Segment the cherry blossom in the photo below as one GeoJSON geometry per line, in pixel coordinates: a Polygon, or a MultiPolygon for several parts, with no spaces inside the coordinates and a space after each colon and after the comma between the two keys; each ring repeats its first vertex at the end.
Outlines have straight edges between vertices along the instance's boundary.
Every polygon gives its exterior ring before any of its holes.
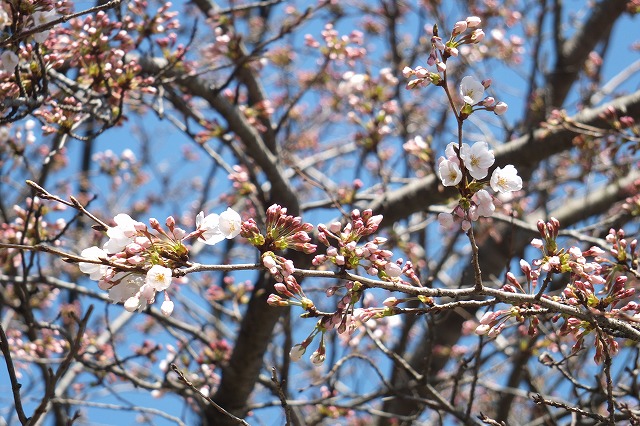
{"type": "Polygon", "coordinates": [[[441,212],[443,213],[439,213],[437,218],[440,225],[444,228],[448,230],[452,230],[454,227],[454,218],[453,214],[449,213],[441,212]]]}
{"type": "Polygon", "coordinates": [[[495,206],[493,202],[493,198],[486,190],[482,189],[476,192],[472,198],[476,205],[476,211],[479,216],[487,217],[491,217],[495,210],[495,206]]]}
{"type": "Polygon", "coordinates": [[[220,214],[219,223],[219,229],[223,236],[227,239],[231,239],[235,237],[240,233],[242,221],[240,216],[234,209],[228,208],[224,212],[220,214]]]}
{"type": "Polygon", "coordinates": [[[114,217],[114,220],[117,225],[116,227],[111,227],[107,230],[107,234],[110,238],[108,242],[104,245],[104,250],[110,253],[116,253],[121,251],[129,244],[133,242],[133,238],[137,233],[139,229],[144,229],[145,225],[140,222],[136,221],[126,214],[119,214],[114,217]]]}
{"type": "Polygon", "coordinates": [[[465,103],[470,105],[474,105],[482,101],[484,97],[484,87],[481,82],[476,79],[472,76],[465,76],[462,80],[460,84],[460,95],[462,96],[465,103]]]}
{"type": "Polygon", "coordinates": [[[170,286],[172,279],[172,273],[171,269],[164,267],[160,265],[155,265],[147,271],[145,283],[155,290],[158,291],[162,291],[166,289],[170,286]]]}
{"type": "MultiPolygon", "coordinates": [[[[105,265],[93,263],[80,262],[78,265],[80,270],[84,273],[89,274],[91,280],[99,280],[106,274],[109,267],[105,265]]],[[[96,246],[92,246],[83,250],[81,253],[81,256],[88,259],[96,260],[105,259],[108,257],[107,253],[103,250],[96,246]]]]}
{"type": "Polygon", "coordinates": [[[115,303],[122,303],[134,296],[138,293],[144,284],[144,277],[136,274],[132,274],[120,278],[118,283],[109,289],[108,295],[109,299],[115,303]]]}
{"type": "Polygon", "coordinates": [[[205,217],[202,211],[196,217],[196,224],[197,230],[201,233],[199,238],[206,244],[211,245],[215,245],[226,238],[229,239],[233,238],[239,234],[241,229],[241,219],[238,213],[229,208],[220,215],[214,213],[210,214],[205,217]]]}
{"type": "Polygon", "coordinates": [[[461,181],[462,177],[462,173],[458,164],[443,157],[441,157],[442,159],[438,167],[438,175],[444,186],[455,186],[461,181]]]}
{"type": "Polygon", "coordinates": [[[0,70],[9,73],[13,72],[18,65],[19,61],[18,56],[14,52],[10,50],[5,50],[0,56],[0,70]]]}
{"type": "Polygon", "coordinates": [[[467,144],[463,144],[460,151],[460,156],[464,162],[465,166],[473,178],[478,179],[482,179],[487,176],[489,167],[493,164],[495,160],[493,151],[491,150],[486,142],[477,142],[471,147],[467,144]]]}
{"type": "Polygon", "coordinates": [[[517,171],[513,165],[507,165],[502,170],[499,166],[495,169],[491,177],[490,184],[493,190],[497,192],[503,193],[515,191],[522,189],[522,179],[518,176],[517,171]]]}
{"type": "MultiPolygon", "coordinates": [[[[34,21],[34,27],[38,27],[47,24],[55,19],[56,19],[56,13],[53,9],[49,11],[38,11],[34,12],[32,16],[34,21]]],[[[44,43],[48,37],[50,30],[44,30],[44,31],[37,33],[33,35],[35,41],[39,43],[44,43]]]]}

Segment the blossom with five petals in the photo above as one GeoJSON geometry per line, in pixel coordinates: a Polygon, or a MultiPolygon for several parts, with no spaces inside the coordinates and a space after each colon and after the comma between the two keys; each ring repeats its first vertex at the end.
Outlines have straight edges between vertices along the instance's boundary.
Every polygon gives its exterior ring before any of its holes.
{"type": "Polygon", "coordinates": [[[484,87],[481,82],[476,79],[472,76],[466,76],[461,80],[460,89],[460,95],[462,96],[465,103],[470,105],[474,105],[478,103],[483,100],[484,96],[484,87]]]}
{"type": "Polygon", "coordinates": [[[145,283],[156,291],[162,291],[166,289],[170,286],[172,279],[172,272],[170,268],[167,268],[160,265],[154,265],[147,271],[145,283]]]}
{"type": "Polygon", "coordinates": [[[462,173],[460,168],[458,164],[453,161],[441,157],[440,163],[438,167],[438,175],[442,182],[444,186],[455,186],[461,181],[462,177],[462,173]]]}
{"type": "Polygon", "coordinates": [[[471,147],[467,144],[462,144],[462,147],[460,151],[460,156],[464,162],[465,166],[473,178],[478,179],[482,179],[487,176],[489,167],[494,163],[495,159],[493,151],[491,150],[486,142],[481,141],[475,143],[471,147]]]}
{"type": "Polygon", "coordinates": [[[491,187],[494,191],[503,193],[515,191],[522,189],[522,178],[518,176],[517,171],[513,165],[507,165],[502,169],[498,166],[493,173],[490,182],[491,187]]]}

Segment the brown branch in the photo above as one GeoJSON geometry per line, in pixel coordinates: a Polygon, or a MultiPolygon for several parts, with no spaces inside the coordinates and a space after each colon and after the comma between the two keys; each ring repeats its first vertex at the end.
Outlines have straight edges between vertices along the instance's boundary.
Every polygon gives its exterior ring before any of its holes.
{"type": "Polygon", "coordinates": [[[4,357],[11,384],[12,392],[14,400],[15,411],[21,424],[26,424],[28,420],[23,409],[20,391],[22,385],[18,381],[15,368],[12,359],[11,352],[6,334],[0,322],[0,350],[4,357]]]}

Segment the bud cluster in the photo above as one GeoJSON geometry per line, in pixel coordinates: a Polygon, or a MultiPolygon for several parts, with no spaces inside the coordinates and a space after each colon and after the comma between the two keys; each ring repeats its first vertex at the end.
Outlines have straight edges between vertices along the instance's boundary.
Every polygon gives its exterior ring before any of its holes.
{"type": "Polygon", "coordinates": [[[311,239],[308,234],[313,228],[312,224],[303,222],[301,217],[295,217],[287,214],[287,209],[280,206],[281,205],[274,204],[267,209],[266,228],[266,235],[263,235],[256,223],[252,218],[243,223],[240,233],[244,238],[248,239],[251,244],[264,251],[269,251],[276,250],[280,251],[290,249],[302,252],[306,254],[314,253],[317,247],[316,245],[310,243],[311,239]]]}
{"type": "Polygon", "coordinates": [[[441,74],[446,72],[446,63],[448,58],[459,54],[458,47],[465,44],[476,44],[483,40],[485,35],[482,29],[477,28],[481,23],[481,19],[476,16],[470,16],[464,21],[460,21],[455,24],[452,30],[450,39],[445,42],[439,37],[437,25],[433,27],[433,35],[431,38],[431,43],[432,49],[427,62],[429,66],[435,65],[438,72],[430,72],[420,66],[413,69],[407,66],[403,70],[403,74],[405,78],[416,77],[406,85],[406,89],[413,89],[419,87],[425,87],[432,83],[439,86],[444,80],[441,74]],[[463,35],[467,30],[475,28],[470,32],[463,35]]]}
{"type": "Polygon", "coordinates": [[[366,210],[361,213],[356,209],[351,212],[351,221],[344,226],[339,222],[334,222],[329,225],[319,224],[318,229],[318,238],[327,248],[325,254],[316,255],[313,261],[313,266],[319,266],[329,261],[346,270],[352,270],[360,266],[365,268],[370,275],[377,275],[380,279],[391,280],[399,279],[405,268],[401,267],[402,258],[395,262],[391,260],[393,252],[378,248],[388,240],[382,237],[377,237],[363,245],[357,245],[362,237],[370,235],[376,231],[382,219],[381,215],[374,216],[371,210],[366,210]],[[335,241],[332,245],[330,239],[335,241]]]}

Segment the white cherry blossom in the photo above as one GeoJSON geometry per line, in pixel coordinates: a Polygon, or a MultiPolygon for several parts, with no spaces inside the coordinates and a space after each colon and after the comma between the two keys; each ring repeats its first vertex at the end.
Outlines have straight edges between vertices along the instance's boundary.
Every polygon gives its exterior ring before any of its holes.
{"type": "Polygon", "coordinates": [[[477,209],[476,211],[479,216],[487,217],[491,217],[495,210],[495,206],[493,202],[493,197],[486,190],[482,189],[476,192],[472,198],[475,203],[476,203],[477,209]]]}
{"type": "MultiPolygon", "coordinates": [[[[78,266],[80,270],[84,273],[89,275],[91,280],[99,280],[105,276],[109,267],[106,265],[92,263],[80,262],[78,266]]],[[[93,246],[82,250],[81,255],[83,258],[95,260],[105,259],[109,256],[105,251],[96,246],[93,246]]]]}
{"type": "Polygon", "coordinates": [[[220,214],[219,224],[219,228],[223,235],[228,239],[232,239],[240,233],[242,221],[240,216],[237,212],[230,208],[227,208],[227,210],[220,214]]]}
{"type": "Polygon", "coordinates": [[[454,186],[458,184],[462,178],[462,174],[459,166],[455,162],[445,159],[441,157],[442,159],[438,167],[438,175],[442,182],[444,186],[454,186]]]}
{"type": "Polygon", "coordinates": [[[488,169],[492,166],[495,160],[494,154],[486,142],[481,141],[474,143],[472,147],[467,144],[463,144],[460,152],[460,156],[464,162],[465,166],[473,178],[478,179],[482,179],[486,177],[488,173],[488,169]]]}
{"type": "Polygon", "coordinates": [[[203,231],[200,237],[206,245],[214,245],[225,239],[229,239],[233,238],[239,234],[241,225],[241,219],[239,214],[229,207],[227,210],[220,215],[213,213],[206,216],[201,211],[196,217],[196,227],[199,231],[203,231]]]}
{"type": "Polygon", "coordinates": [[[167,268],[160,265],[154,265],[147,271],[145,283],[156,291],[162,291],[166,289],[170,286],[172,279],[172,272],[170,268],[167,268]]]}
{"type": "Polygon", "coordinates": [[[139,293],[141,288],[144,284],[144,278],[140,275],[131,275],[125,278],[124,278],[117,284],[110,288],[108,294],[109,299],[115,303],[122,303],[139,293]]]}
{"type": "Polygon", "coordinates": [[[0,70],[8,73],[12,73],[18,65],[19,61],[18,56],[14,52],[9,50],[5,50],[0,56],[0,70]]]}
{"type": "Polygon", "coordinates": [[[136,221],[126,214],[119,214],[114,217],[114,220],[117,226],[111,227],[107,230],[107,234],[110,238],[108,242],[103,247],[106,252],[113,254],[122,251],[126,246],[134,241],[134,237],[137,235],[138,229],[142,229],[146,226],[140,222],[136,221]]]}
{"type": "Polygon", "coordinates": [[[460,93],[463,98],[465,103],[470,105],[474,105],[482,101],[484,97],[484,87],[481,82],[476,79],[472,76],[465,76],[462,80],[460,86],[460,93]]]}
{"type": "Polygon", "coordinates": [[[490,184],[493,190],[497,192],[503,193],[515,191],[522,189],[522,179],[518,176],[517,171],[513,165],[507,165],[503,170],[499,167],[495,169],[491,177],[490,184]]]}
{"type": "MultiPolygon", "coordinates": [[[[48,24],[50,22],[56,19],[57,15],[53,9],[49,11],[37,11],[33,13],[34,27],[37,27],[48,24]]],[[[39,43],[43,43],[47,39],[50,32],[50,28],[46,30],[33,35],[35,41],[39,43]]]]}

